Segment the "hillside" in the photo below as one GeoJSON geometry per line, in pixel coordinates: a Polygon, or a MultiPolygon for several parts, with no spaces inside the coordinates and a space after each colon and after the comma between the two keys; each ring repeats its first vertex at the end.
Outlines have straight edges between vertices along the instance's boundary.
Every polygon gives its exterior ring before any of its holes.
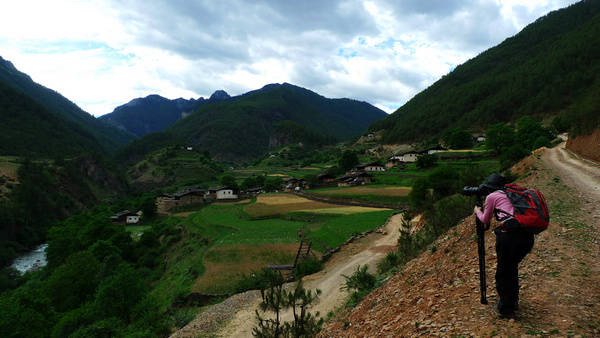
{"type": "Polygon", "coordinates": [[[56,91],[45,87],[35,82],[26,74],[16,69],[12,63],[0,57],[0,82],[30,97],[43,107],[50,113],[60,119],[67,122],[75,128],[95,139],[100,144],[102,149],[107,152],[114,152],[119,148],[134,138],[132,134],[123,131],[95,118],[83,110],[56,91]]]}
{"type": "Polygon", "coordinates": [[[597,303],[600,292],[597,283],[600,271],[598,246],[599,234],[594,219],[600,195],[586,184],[579,184],[591,176],[583,164],[578,170],[572,170],[573,160],[562,149],[556,148],[540,152],[523,161],[515,168],[522,176],[520,185],[537,187],[543,191],[549,204],[551,219],[550,229],[537,236],[533,251],[520,264],[519,276],[521,288],[517,319],[500,319],[490,310],[497,297],[494,286],[495,254],[494,234],[486,233],[487,294],[490,306],[479,303],[479,290],[477,244],[474,238],[474,220],[472,215],[442,236],[423,253],[386,281],[386,283],[363,299],[359,305],[347,313],[342,313],[319,334],[323,337],[425,336],[578,336],[597,336],[600,332],[600,310],[597,303]]]}
{"type": "Polygon", "coordinates": [[[201,106],[209,103],[228,99],[230,97],[225,91],[217,91],[208,99],[201,98],[187,100],[182,98],[170,100],[159,95],[150,95],[144,98],[136,98],[125,104],[116,108],[112,112],[98,118],[120,129],[127,131],[140,137],[150,133],[162,131],[177,121],[193,112],[201,106]]]}
{"type": "Polygon", "coordinates": [[[514,121],[523,115],[546,116],[564,114],[575,134],[590,133],[600,122],[597,110],[600,106],[597,93],[600,86],[600,25],[600,1],[582,1],[567,8],[550,13],[524,28],[521,32],[463,64],[414,97],[390,116],[369,126],[371,131],[381,131],[385,143],[393,143],[424,140],[441,135],[448,128],[459,127],[475,132],[484,131],[488,124],[514,121]]]}
{"type": "Polygon", "coordinates": [[[25,94],[19,92],[0,81],[0,118],[2,122],[0,126],[0,155],[8,155],[38,158],[59,157],[69,157],[86,152],[101,152],[102,148],[95,138],[89,132],[73,122],[51,113],[44,107],[25,94]]]}
{"type": "Polygon", "coordinates": [[[186,118],[177,122],[162,133],[151,134],[133,143],[124,149],[123,156],[129,158],[139,156],[171,144],[189,145],[202,150],[208,150],[216,159],[235,162],[246,160],[263,154],[268,150],[288,142],[298,142],[324,144],[336,140],[347,140],[363,133],[369,124],[387,115],[383,112],[367,103],[348,99],[328,99],[309,90],[286,83],[268,85],[258,90],[224,101],[205,105],[186,118]]]}

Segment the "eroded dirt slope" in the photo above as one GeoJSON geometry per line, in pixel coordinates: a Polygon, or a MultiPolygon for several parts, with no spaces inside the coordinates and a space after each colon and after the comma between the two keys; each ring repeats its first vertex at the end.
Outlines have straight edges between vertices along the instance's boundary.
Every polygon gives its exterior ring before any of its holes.
{"type": "Polygon", "coordinates": [[[367,296],[356,308],[328,323],[320,335],[324,337],[425,336],[578,336],[600,336],[600,273],[598,223],[600,219],[600,202],[595,193],[600,183],[593,168],[580,161],[575,163],[584,167],[576,173],[570,166],[571,158],[561,147],[539,152],[521,163],[522,172],[529,173],[517,183],[541,189],[546,196],[551,214],[551,227],[537,237],[534,248],[520,265],[520,309],[516,320],[498,319],[490,309],[496,298],[494,274],[496,264],[494,234],[486,233],[486,254],[489,305],[480,305],[477,251],[477,245],[474,236],[474,218],[470,217],[436,241],[429,250],[406,265],[405,269],[394,276],[384,285],[367,296]]]}

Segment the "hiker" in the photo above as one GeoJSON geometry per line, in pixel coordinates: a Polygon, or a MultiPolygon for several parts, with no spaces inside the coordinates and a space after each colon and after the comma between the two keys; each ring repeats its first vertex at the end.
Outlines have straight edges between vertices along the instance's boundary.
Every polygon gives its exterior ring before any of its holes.
{"type": "Polygon", "coordinates": [[[514,217],[515,213],[513,205],[504,191],[505,177],[494,173],[490,175],[480,187],[486,197],[483,211],[477,205],[474,210],[479,220],[484,224],[489,224],[493,215],[500,224],[493,231],[496,236],[497,270],[495,275],[497,292],[500,298],[494,307],[494,311],[502,318],[515,317],[515,312],[518,308],[518,295],[519,291],[518,274],[518,265],[521,261],[532,249],[534,242],[534,234],[523,227],[514,217]]]}

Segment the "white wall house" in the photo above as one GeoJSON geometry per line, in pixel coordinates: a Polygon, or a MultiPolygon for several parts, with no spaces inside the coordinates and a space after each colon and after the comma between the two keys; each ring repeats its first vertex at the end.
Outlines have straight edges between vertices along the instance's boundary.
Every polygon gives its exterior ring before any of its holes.
{"type": "Polygon", "coordinates": [[[418,154],[415,152],[409,152],[402,155],[402,161],[405,162],[416,162],[417,160],[418,154]]]}
{"type": "Polygon", "coordinates": [[[217,200],[230,199],[237,199],[238,197],[238,195],[233,193],[233,190],[231,189],[222,189],[216,191],[216,198],[217,200]]]}
{"type": "Polygon", "coordinates": [[[138,215],[128,215],[126,218],[126,224],[137,224],[139,222],[140,218],[140,216],[138,215]]]}
{"type": "Polygon", "coordinates": [[[367,165],[364,170],[368,172],[374,172],[385,171],[385,168],[383,166],[379,165],[367,165]]]}

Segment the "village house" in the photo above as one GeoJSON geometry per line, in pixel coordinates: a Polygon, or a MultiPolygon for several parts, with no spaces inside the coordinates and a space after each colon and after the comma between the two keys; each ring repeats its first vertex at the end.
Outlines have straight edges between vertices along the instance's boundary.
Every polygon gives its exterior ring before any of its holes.
{"type": "Polygon", "coordinates": [[[371,162],[371,163],[357,165],[353,170],[355,172],[363,171],[368,172],[376,172],[385,171],[385,167],[375,162],[371,162]]]}
{"type": "Polygon", "coordinates": [[[303,179],[297,179],[292,177],[284,180],[284,190],[287,191],[298,191],[302,189],[309,189],[310,187],[307,181],[303,179]]]}
{"type": "Polygon", "coordinates": [[[420,153],[428,154],[430,155],[439,152],[445,151],[448,150],[440,146],[435,146],[437,147],[432,147],[427,149],[420,153]]]}
{"type": "Polygon", "coordinates": [[[394,156],[390,158],[389,158],[387,162],[386,163],[386,169],[390,169],[394,167],[399,167],[403,162],[402,157],[400,156],[394,156]]]}
{"type": "Polygon", "coordinates": [[[475,142],[482,143],[486,141],[486,137],[483,135],[478,135],[473,137],[475,142]]]}
{"type": "Polygon", "coordinates": [[[124,210],[110,217],[110,219],[113,223],[122,224],[137,224],[140,220],[142,213],[141,211],[137,212],[137,213],[129,211],[130,210],[124,210]]]}
{"type": "Polygon", "coordinates": [[[363,185],[367,183],[371,183],[372,181],[372,175],[364,171],[360,172],[355,172],[344,176],[338,179],[338,183],[337,185],[338,187],[358,185],[363,185]]]}
{"type": "Polygon", "coordinates": [[[171,194],[163,194],[159,195],[156,199],[157,211],[159,213],[168,213],[172,209],[178,207],[203,204],[204,202],[204,197],[207,191],[203,189],[192,188],[181,190],[171,194]]]}
{"type": "Polygon", "coordinates": [[[220,187],[210,188],[205,196],[208,198],[219,200],[228,200],[237,199],[238,195],[233,192],[235,191],[231,188],[226,186],[222,186],[220,187]]]}
{"type": "Polygon", "coordinates": [[[317,176],[318,183],[324,185],[329,184],[335,181],[335,176],[331,174],[326,173],[317,176]]]}
{"type": "Polygon", "coordinates": [[[408,152],[401,154],[402,162],[416,162],[419,155],[420,154],[414,151],[409,151],[411,152],[408,152]]]}
{"type": "Polygon", "coordinates": [[[258,187],[254,188],[251,188],[246,190],[246,193],[250,195],[255,196],[261,193],[265,193],[265,191],[263,187],[258,187]]]}

